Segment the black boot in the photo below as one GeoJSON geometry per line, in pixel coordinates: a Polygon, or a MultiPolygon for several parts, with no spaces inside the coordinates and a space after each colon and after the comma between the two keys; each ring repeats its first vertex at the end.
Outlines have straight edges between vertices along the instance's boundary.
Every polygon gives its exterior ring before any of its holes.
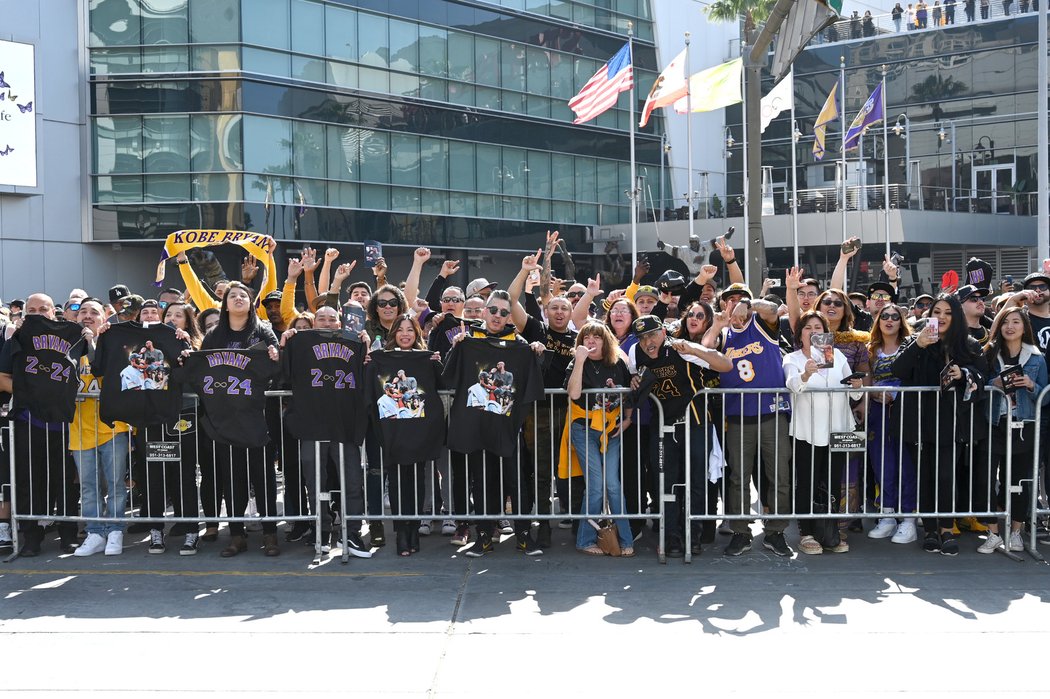
{"type": "Polygon", "coordinates": [[[410,553],[417,553],[420,549],[419,521],[408,522],[408,540],[410,553]]]}
{"type": "Polygon", "coordinates": [[[19,556],[24,557],[34,557],[40,554],[41,550],[41,546],[44,534],[43,528],[34,523],[26,526],[21,530],[22,545],[19,552],[19,556]]]}
{"type": "Polygon", "coordinates": [[[77,527],[75,523],[69,522],[64,522],[59,524],[58,528],[60,540],[60,549],[62,553],[67,554],[73,553],[79,545],[77,534],[77,527]]]}
{"type": "Polygon", "coordinates": [[[407,556],[411,554],[410,547],[408,525],[402,521],[395,521],[394,526],[396,545],[396,551],[399,556],[407,556]]]}

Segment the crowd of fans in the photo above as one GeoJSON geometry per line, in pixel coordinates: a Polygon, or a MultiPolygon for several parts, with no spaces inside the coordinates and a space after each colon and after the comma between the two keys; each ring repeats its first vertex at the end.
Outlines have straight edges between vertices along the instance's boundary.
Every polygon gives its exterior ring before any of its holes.
{"type": "MultiPolygon", "coordinates": [[[[420,283],[431,252],[419,247],[403,283],[390,283],[382,257],[372,270],[375,280],[347,283],[356,264],[309,248],[289,262],[283,288],[256,300],[257,262],[246,258],[241,280],[208,286],[197,279],[184,253],[176,261],[188,291],[168,288],[152,300],[117,284],[101,299],[75,288],[61,304],[39,291],[0,307],[0,397],[3,426],[12,426],[14,474],[17,497],[20,556],[39,555],[47,537],[42,521],[55,518],[60,551],[77,556],[122,553],[125,530],[149,535],[149,553],[165,553],[167,536],[181,536],[180,554],[191,555],[220,536],[220,515],[263,514],[263,552],[278,556],[277,476],[284,480],[284,543],[305,542],[327,551],[338,545],[365,559],[385,545],[389,507],[398,555],[412,555],[436,528],[468,556],[488,555],[505,533],[523,555],[538,555],[551,546],[552,525],[573,529],[575,546],[583,554],[606,555],[599,541],[605,517],[620,556],[628,556],[664,501],[665,555],[697,554],[716,540],[716,514],[726,513],[724,555],[737,556],[752,548],[752,485],[758,494],[766,549],[784,557],[792,554],[784,532],[797,518],[801,554],[846,553],[849,536],[865,528],[851,513],[880,512],[866,536],[956,556],[962,528],[981,534],[980,553],[1024,550],[1023,531],[1030,519],[1032,447],[1037,430],[1046,445],[1049,409],[1036,424],[1039,397],[1048,383],[1045,355],[1050,338],[1050,260],[1015,286],[1005,282],[993,291],[991,266],[972,259],[960,288],[899,299],[899,269],[888,259],[865,293],[846,293],[845,273],[860,244],[845,244],[829,283],[823,284],[796,268],[787,270],[781,296],[749,290],[727,240],[715,241],[724,267],[704,264],[689,282],[672,270],[655,277],[644,258],[627,287],[605,291],[599,274],[585,282],[553,278],[551,260],[560,252],[555,232],[506,286],[480,277],[458,286],[459,263],[445,260],[424,294],[420,283]],[[369,402],[360,377],[345,387],[360,390],[360,439],[333,435],[298,441],[284,422],[289,403],[272,398],[240,418],[242,432],[261,431],[266,446],[226,447],[195,426],[203,408],[188,398],[175,423],[138,425],[104,421],[99,387],[122,377],[100,376],[95,346],[121,325],[170,325],[182,349],[177,364],[201,351],[258,349],[264,360],[285,365],[269,387],[292,390],[291,403],[312,400],[287,374],[289,343],[304,333],[338,333],[371,362],[424,350],[444,388],[458,388],[448,377],[468,346],[528,346],[549,401],[533,411],[521,366],[513,370],[500,359],[474,377],[465,405],[512,419],[512,457],[489,445],[460,453],[440,434],[434,459],[395,463],[380,426],[385,418],[417,418],[437,408],[413,375],[383,379],[380,400],[369,402]],[[19,332],[30,315],[75,323],[88,349],[79,360],[79,398],[74,419],[61,423],[8,405],[27,351],[19,332]],[[147,445],[166,436],[182,441],[181,464],[146,460],[147,445]],[[859,429],[866,431],[865,454],[834,449],[834,436],[859,429]],[[1009,492],[1011,519],[925,516],[918,522],[915,513],[1002,512],[1009,492]],[[317,490],[346,489],[343,497],[319,498],[317,490]],[[321,506],[319,532],[305,517],[321,506]],[[691,492],[679,488],[689,463],[691,492]],[[685,499],[702,520],[685,519],[685,499]],[[168,505],[180,522],[165,527],[168,505]],[[662,457],[665,493],[655,475],[662,457]],[[647,396],[659,399],[658,416],[647,396]]],[[[167,385],[168,371],[151,372],[153,345],[132,354],[135,381],[167,385]]],[[[230,522],[224,558],[247,551],[245,522],[230,522]]],[[[0,502],[0,550],[12,548],[10,496],[0,502]]]]}
{"type": "MultiPolygon", "coordinates": [[[[923,1],[903,5],[899,2],[895,3],[888,16],[892,23],[894,32],[908,31],[955,25],[957,7],[961,7],[966,22],[971,23],[979,19],[986,20],[991,17],[1008,16],[1039,11],[1039,0],[1019,0],[1016,8],[1013,0],[1002,0],[994,5],[991,0],[934,0],[930,3],[923,1]]],[[[828,42],[843,39],[857,39],[874,37],[881,31],[889,31],[889,26],[881,24],[887,15],[875,15],[868,9],[862,15],[855,9],[851,15],[829,26],[825,31],[825,38],[828,42]]]]}

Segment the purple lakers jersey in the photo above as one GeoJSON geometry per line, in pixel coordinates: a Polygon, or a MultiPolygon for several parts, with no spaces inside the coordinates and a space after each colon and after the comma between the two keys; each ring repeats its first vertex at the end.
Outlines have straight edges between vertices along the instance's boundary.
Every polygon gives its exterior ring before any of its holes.
{"type": "Polygon", "coordinates": [[[789,410],[786,393],[782,357],[778,342],[767,334],[754,315],[741,331],[728,328],[722,352],[733,362],[733,369],[720,375],[720,387],[727,389],[741,388],[750,389],[765,388],[774,389],[767,393],[751,393],[740,395],[727,395],[725,399],[725,415],[733,416],[759,417],[789,410]],[[776,389],[782,390],[778,395],[776,389]]]}

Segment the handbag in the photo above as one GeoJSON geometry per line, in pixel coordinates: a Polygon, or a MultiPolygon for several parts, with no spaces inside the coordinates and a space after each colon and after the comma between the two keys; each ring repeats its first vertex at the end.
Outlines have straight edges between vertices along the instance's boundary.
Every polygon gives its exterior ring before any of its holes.
{"type": "Polygon", "coordinates": [[[607,555],[617,557],[621,555],[621,551],[617,526],[611,519],[603,519],[598,522],[588,521],[597,529],[597,546],[607,555]]]}

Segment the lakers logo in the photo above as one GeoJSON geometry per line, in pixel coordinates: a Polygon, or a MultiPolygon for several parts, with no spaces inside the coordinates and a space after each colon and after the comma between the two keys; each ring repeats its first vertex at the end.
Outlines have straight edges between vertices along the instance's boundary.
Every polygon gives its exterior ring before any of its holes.
{"type": "Polygon", "coordinates": [[[184,433],[192,429],[193,425],[189,420],[181,419],[175,423],[173,427],[174,431],[180,433],[184,433]]]}

